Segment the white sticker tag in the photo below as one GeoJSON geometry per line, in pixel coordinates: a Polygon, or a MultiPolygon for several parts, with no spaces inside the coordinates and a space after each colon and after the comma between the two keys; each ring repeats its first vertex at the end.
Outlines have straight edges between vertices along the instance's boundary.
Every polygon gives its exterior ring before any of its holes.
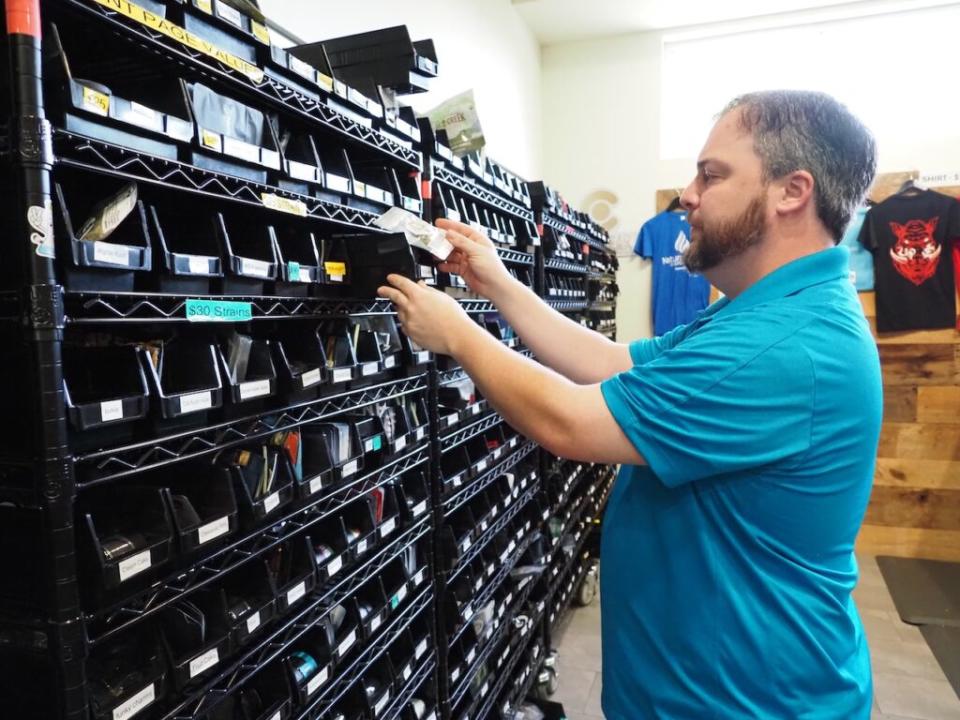
{"type": "Polygon", "coordinates": [[[476,466],[478,472],[482,472],[486,470],[488,466],[488,461],[489,460],[485,459],[478,462],[476,466]]]}
{"type": "Polygon", "coordinates": [[[356,473],[358,469],[358,460],[353,460],[342,466],[341,476],[345,478],[352,475],[356,473]]]}
{"type": "Polygon", "coordinates": [[[395,596],[397,603],[402,602],[407,596],[408,590],[405,584],[397,592],[395,596]]]}
{"type": "Polygon", "coordinates": [[[315,82],[316,80],[316,69],[312,66],[298,58],[291,55],[289,57],[289,69],[305,78],[315,82]]]}
{"type": "Polygon", "coordinates": [[[216,665],[219,661],[219,652],[218,648],[214,648],[193,659],[189,665],[189,677],[192,679],[208,669],[216,665]]]}
{"type": "Polygon", "coordinates": [[[390,694],[388,690],[379,701],[375,704],[374,711],[375,715],[379,715],[382,711],[390,699],[390,694]]]}
{"type": "Polygon", "coordinates": [[[476,415],[480,413],[481,409],[481,408],[479,404],[475,404],[471,406],[470,413],[472,415],[476,415]]]}
{"type": "Polygon", "coordinates": [[[212,394],[210,390],[183,395],[179,397],[180,414],[185,414],[208,409],[212,407],[212,394]]]}
{"type": "Polygon", "coordinates": [[[412,513],[415,517],[420,515],[424,513],[427,508],[427,503],[425,499],[413,507],[412,513]]]}
{"type": "Polygon", "coordinates": [[[461,544],[461,553],[466,553],[472,546],[472,542],[469,537],[464,539],[464,540],[461,544]]]}
{"type": "Polygon", "coordinates": [[[396,355],[391,355],[384,359],[383,364],[385,369],[390,369],[395,367],[396,363],[396,355]]]}
{"type": "Polygon", "coordinates": [[[323,476],[319,476],[311,480],[309,484],[309,494],[314,494],[323,488],[323,476]]]}
{"type": "Polygon", "coordinates": [[[368,547],[368,543],[367,539],[361,539],[357,544],[357,550],[358,554],[365,553],[368,547]]]}
{"type": "Polygon", "coordinates": [[[403,669],[402,674],[404,681],[408,681],[412,673],[412,669],[409,664],[403,669]]]}
{"type": "Polygon", "coordinates": [[[239,389],[240,399],[244,401],[255,398],[264,396],[270,393],[271,384],[269,378],[264,380],[252,381],[240,384],[239,389]]]}
{"type": "Polygon", "coordinates": [[[136,115],[146,121],[155,122],[158,113],[151,108],[131,100],[130,105],[131,111],[136,115]]]}
{"type": "Polygon", "coordinates": [[[224,135],[222,138],[222,153],[230,155],[251,163],[259,163],[261,147],[224,135]]]}
{"type": "Polygon", "coordinates": [[[241,274],[264,278],[269,278],[271,275],[271,263],[246,257],[240,259],[241,274]]]}
{"type": "Polygon", "coordinates": [[[486,571],[488,578],[493,576],[493,575],[495,571],[495,566],[492,562],[487,566],[486,571]]]}
{"type": "Polygon", "coordinates": [[[418,586],[425,580],[426,576],[426,570],[421,570],[416,573],[413,579],[414,585],[418,586]]]}
{"type": "Polygon", "coordinates": [[[423,440],[426,435],[426,429],[422,427],[417,429],[416,434],[417,441],[423,440]]]}
{"type": "Polygon", "coordinates": [[[475,649],[471,649],[467,655],[466,658],[467,664],[472,664],[476,657],[476,651],[475,649]]]}
{"type": "Polygon", "coordinates": [[[198,529],[198,544],[202,545],[210,541],[227,533],[230,525],[228,516],[225,516],[202,526],[198,529]]]}
{"type": "Polygon", "coordinates": [[[190,274],[209,274],[209,260],[205,257],[189,255],[188,258],[188,266],[190,274]]]}
{"type": "Polygon", "coordinates": [[[304,582],[302,582],[287,592],[287,604],[291,605],[303,598],[306,592],[306,586],[304,582]]]}
{"type": "Polygon", "coordinates": [[[151,550],[145,550],[121,561],[118,566],[120,583],[132,577],[148,569],[151,565],[151,550]]]}
{"type": "Polygon", "coordinates": [[[307,684],[307,694],[311,695],[317,691],[326,681],[328,677],[328,669],[325,667],[317,673],[307,684]]]}
{"type": "Polygon", "coordinates": [[[382,617],[378,614],[372,619],[371,624],[371,632],[376,631],[380,627],[382,623],[382,617]]]}
{"type": "Polygon", "coordinates": [[[405,448],[407,444],[407,440],[406,436],[402,436],[395,441],[395,451],[399,452],[405,448]]]}
{"type": "Polygon", "coordinates": [[[366,376],[372,375],[377,373],[379,369],[379,364],[376,362],[370,362],[364,363],[361,367],[361,375],[365,377],[366,376]]]}
{"type": "Polygon", "coordinates": [[[108,264],[126,266],[130,265],[129,251],[128,246],[96,241],[93,244],[93,249],[94,261],[108,264]]]}
{"type": "Polygon", "coordinates": [[[301,383],[304,388],[314,385],[320,382],[321,377],[319,368],[316,368],[305,373],[301,377],[301,383]]]}
{"type": "Polygon", "coordinates": [[[337,556],[329,561],[327,568],[328,576],[332,577],[341,570],[343,566],[343,562],[341,557],[337,556]]]}
{"type": "Polygon", "coordinates": [[[392,533],[396,526],[396,521],[393,517],[388,521],[384,522],[381,526],[381,537],[384,537],[392,533]]]}
{"type": "Polygon", "coordinates": [[[261,620],[260,613],[256,612],[247,618],[246,623],[247,633],[251,634],[261,625],[261,620]]]}
{"type": "Polygon", "coordinates": [[[451,680],[452,682],[456,682],[460,676],[460,669],[458,668],[454,668],[451,672],[451,680]]]}
{"type": "Polygon", "coordinates": [[[356,631],[353,629],[343,642],[341,642],[337,649],[338,656],[344,656],[354,644],[356,640],[356,631]]]}
{"type": "Polygon", "coordinates": [[[107,422],[124,418],[123,417],[123,404],[122,400],[114,400],[110,401],[100,402],[101,422],[107,422]]]}
{"type": "Polygon", "coordinates": [[[279,491],[271,494],[264,499],[264,510],[267,515],[280,505],[279,491]]]}
{"type": "Polygon", "coordinates": [[[241,13],[234,8],[229,6],[227,6],[222,0],[217,2],[216,6],[217,14],[225,20],[238,27],[242,26],[241,13]]]}
{"type": "Polygon", "coordinates": [[[136,714],[151,704],[156,698],[154,683],[134,695],[113,710],[112,716],[112,720],[128,720],[136,714]]]}
{"type": "Polygon", "coordinates": [[[340,192],[348,193],[351,191],[350,180],[348,178],[330,173],[326,173],[326,184],[329,189],[340,192]]]}
{"type": "Polygon", "coordinates": [[[317,171],[315,167],[310,165],[291,160],[289,160],[287,168],[288,174],[295,179],[314,182],[317,182],[317,171]]]}
{"type": "Polygon", "coordinates": [[[352,378],[352,372],[351,368],[341,368],[337,369],[334,369],[332,374],[333,376],[333,382],[336,383],[348,381],[352,378]]]}
{"type": "Polygon", "coordinates": [[[417,646],[415,650],[415,658],[419,660],[426,651],[428,646],[428,642],[427,639],[423,639],[417,646]]]}

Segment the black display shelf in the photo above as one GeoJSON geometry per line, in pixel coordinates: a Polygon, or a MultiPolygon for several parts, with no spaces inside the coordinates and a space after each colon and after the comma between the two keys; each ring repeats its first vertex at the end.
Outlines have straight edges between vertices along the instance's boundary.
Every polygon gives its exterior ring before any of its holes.
{"type": "Polygon", "coordinates": [[[587,267],[581,264],[574,263],[563,259],[555,258],[545,259],[545,269],[579,274],[587,274],[587,267]]]}
{"type": "MultiPolygon", "coordinates": [[[[162,715],[160,720],[185,720],[213,710],[216,706],[269,664],[276,661],[307,631],[328,616],[333,607],[346,600],[366,581],[376,576],[389,561],[397,558],[417,540],[428,535],[430,526],[424,521],[399,535],[375,556],[332,584],[316,591],[305,606],[275,629],[256,647],[234,660],[215,678],[203,684],[162,715]]],[[[391,632],[406,621],[405,628],[411,619],[431,601],[429,587],[425,585],[415,601],[411,601],[404,610],[384,626],[381,637],[392,640],[391,632]]],[[[324,695],[332,694],[335,687],[358,681],[361,670],[355,662],[335,680],[331,681],[314,702],[322,701],[324,695]]]]}
{"type": "Polygon", "coordinates": [[[504,262],[524,265],[533,265],[535,261],[534,255],[525,252],[499,247],[497,247],[497,252],[499,256],[504,262]]]}
{"type": "Polygon", "coordinates": [[[129,445],[98,450],[78,456],[75,461],[79,471],[78,488],[82,489],[117,480],[145,470],[192,458],[196,458],[247,442],[268,437],[276,432],[295,428],[304,424],[365,407],[378,402],[424,390],[428,387],[426,374],[354,390],[275,410],[266,415],[261,414],[129,445]]]}
{"type": "Polygon", "coordinates": [[[589,304],[589,311],[614,311],[616,308],[616,303],[612,302],[593,302],[589,304]]]}
{"type": "Polygon", "coordinates": [[[505,473],[515,467],[537,449],[536,445],[531,442],[522,446],[516,451],[509,455],[463,487],[459,491],[443,501],[443,508],[444,516],[447,517],[505,473]]]}
{"type": "Polygon", "coordinates": [[[502,422],[502,417],[495,413],[491,413],[484,416],[468,425],[446,435],[441,435],[440,440],[442,451],[445,452],[471,439],[502,422]]]}
{"type": "Polygon", "coordinates": [[[492,302],[480,299],[461,299],[459,301],[465,312],[472,314],[477,313],[487,313],[496,312],[496,309],[492,302]]]}
{"type": "Polygon", "coordinates": [[[546,300],[547,304],[554,309],[563,312],[574,312],[583,311],[588,308],[588,303],[583,300],[546,300]]]}
{"type": "MultiPolygon", "coordinates": [[[[508,717],[509,711],[519,705],[529,694],[543,664],[546,654],[542,645],[537,645],[532,641],[541,639],[535,634],[527,638],[527,647],[517,653],[517,660],[511,669],[515,669],[526,653],[532,655],[528,659],[523,671],[518,676],[519,682],[515,680],[514,685],[503,700],[501,707],[501,717],[508,717]],[[533,656],[532,647],[539,647],[539,653],[533,656]]],[[[540,624],[546,608],[542,607],[534,618],[535,624],[540,624]]],[[[513,673],[503,673],[507,678],[511,677],[513,673]]]]}
{"type": "Polygon", "coordinates": [[[186,572],[180,571],[157,583],[147,591],[86,617],[89,639],[94,646],[157,614],[166,607],[209,585],[222,575],[236,569],[255,558],[261,557],[277,546],[308,531],[322,521],[338,512],[365,492],[384,486],[411,469],[426,464],[429,459],[429,450],[422,448],[397,459],[381,468],[338,487],[309,504],[278,518],[271,527],[258,529],[220,549],[193,566],[186,572]]]}
{"type": "Polygon", "coordinates": [[[432,168],[434,181],[466,194],[475,200],[483,203],[497,210],[505,212],[527,221],[533,221],[533,211],[518,204],[514,201],[502,196],[475,183],[467,177],[435,160],[432,168]]]}
{"type": "Polygon", "coordinates": [[[178,161],[155,156],[57,129],[54,139],[58,165],[106,174],[116,177],[177,189],[199,195],[327,222],[343,227],[366,231],[378,231],[374,224],[377,213],[324,200],[235,176],[203,169],[178,161]]]}
{"type": "MultiPolygon", "coordinates": [[[[359,123],[326,104],[325,99],[334,97],[332,91],[319,99],[311,98],[289,85],[267,74],[260,68],[249,63],[235,62],[228,63],[197,50],[122,14],[115,11],[115,7],[126,3],[101,2],[97,0],[55,0],[57,5],[75,12],[93,21],[103,23],[119,38],[129,43],[131,47],[142,48],[152,53],[157,59],[169,64],[171,72],[181,72],[181,67],[200,77],[212,79],[256,104],[286,113],[367,148],[397,163],[418,170],[421,164],[421,153],[399,143],[385,134],[359,123]]],[[[185,36],[181,28],[177,35],[185,36]]]]}
{"type": "MultiPolygon", "coordinates": [[[[407,705],[430,680],[437,667],[435,653],[431,650],[422,664],[411,676],[404,687],[395,697],[390,704],[377,717],[381,720],[403,720],[401,715],[407,705]]],[[[429,715],[423,719],[429,720],[429,715]]]]}
{"type": "Polygon", "coordinates": [[[531,632],[536,626],[536,620],[527,626],[525,631],[511,638],[508,644],[509,657],[497,670],[496,680],[491,689],[486,695],[475,714],[479,718],[489,718],[494,709],[494,705],[498,703],[507,684],[514,676],[514,672],[526,649],[525,643],[529,643],[530,639],[537,636],[535,632],[531,632]]]}

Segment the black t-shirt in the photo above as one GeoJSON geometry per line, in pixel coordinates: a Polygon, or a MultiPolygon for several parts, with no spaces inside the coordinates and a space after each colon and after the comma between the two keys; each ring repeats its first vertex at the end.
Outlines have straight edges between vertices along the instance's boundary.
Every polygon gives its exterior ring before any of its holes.
{"type": "Polygon", "coordinates": [[[951,255],[954,239],[960,236],[960,204],[951,197],[929,190],[896,194],[871,209],[865,219],[858,240],[874,255],[877,320],[878,332],[955,327],[956,319],[954,273],[951,255]]]}

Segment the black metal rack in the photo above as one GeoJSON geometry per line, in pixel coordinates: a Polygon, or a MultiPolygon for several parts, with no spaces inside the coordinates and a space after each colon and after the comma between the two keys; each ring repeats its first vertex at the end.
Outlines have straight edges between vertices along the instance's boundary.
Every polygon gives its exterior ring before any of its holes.
{"type": "MultiPolygon", "coordinates": [[[[426,720],[495,717],[525,699],[550,648],[549,628],[565,586],[585,570],[548,537],[554,515],[582,549],[610,480],[595,468],[552,507],[544,480],[544,451],[512,430],[482,397],[441,412],[438,397],[468,377],[390,330],[395,314],[389,302],[351,292],[343,242],[374,232],[372,222],[389,205],[419,210],[424,218],[458,217],[490,235],[511,272],[543,294],[546,270],[611,288],[611,273],[543,254],[544,223],[603,253],[605,236],[583,216],[562,211],[547,219],[525,180],[478,154],[459,159],[408,107],[383,108],[379,90],[416,91],[438,68],[430,41],[411,43],[403,28],[388,31],[391,48],[351,59],[351,42],[335,43],[342,55],[308,61],[273,44],[269,24],[217,0],[34,0],[31,26],[7,0],[9,82],[0,91],[10,119],[0,137],[10,231],[0,265],[0,383],[9,407],[6,441],[0,443],[0,575],[20,579],[0,589],[0,703],[11,717],[54,719],[234,720],[236,709],[265,687],[259,720],[316,720],[340,715],[407,720],[415,697],[426,720]],[[199,124],[184,120],[197,134],[159,138],[156,110],[138,105],[139,120],[126,127],[110,111],[121,100],[101,84],[71,78],[82,102],[68,129],[54,77],[45,75],[41,50],[52,22],[71,51],[74,71],[107,73],[121,87],[146,93],[166,110],[177,103],[154,88],[165,80],[202,84],[267,118],[264,146],[205,144],[199,124]],[[130,182],[138,186],[139,244],[125,248],[91,239],[89,256],[77,252],[59,184],[65,180],[104,199],[130,182]],[[177,236],[185,275],[162,278],[158,209],[218,214],[245,239],[248,225],[269,228],[258,255],[177,236]],[[223,349],[236,333],[259,345],[259,374],[244,385],[223,349]],[[168,624],[201,608],[210,633],[184,651],[168,624]],[[253,491],[242,472],[255,456],[279,479],[253,491]],[[448,541],[467,513],[478,522],[454,554],[448,541]],[[313,135],[344,156],[324,170],[313,135]],[[301,134],[296,154],[276,139],[284,126],[301,134]],[[101,349],[102,369],[65,357],[101,349]],[[307,250],[280,257],[281,230],[307,250]],[[284,345],[291,336],[316,341],[305,356],[284,345]],[[202,303],[216,304],[220,322],[197,322],[202,303]],[[470,577],[472,598],[461,608],[453,592],[470,577]],[[516,574],[539,557],[549,564],[543,574],[516,574]],[[362,331],[399,345],[363,345],[362,331]],[[228,594],[238,587],[250,593],[241,609],[228,594]],[[381,680],[377,698],[363,693],[370,678],[381,680]],[[403,57],[403,78],[383,60],[403,57]],[[394,184],[370,191],[379,174],[394,184]],[[464,468],[447,473],[455,454],[464,468]]],[[[512,350],[532,356],[487,302],[441,274],[435,281],[512,350]]],[[[549,298],[565,311],[611,314],[612,300],[585,292],[584,298],[549,298]]]]}

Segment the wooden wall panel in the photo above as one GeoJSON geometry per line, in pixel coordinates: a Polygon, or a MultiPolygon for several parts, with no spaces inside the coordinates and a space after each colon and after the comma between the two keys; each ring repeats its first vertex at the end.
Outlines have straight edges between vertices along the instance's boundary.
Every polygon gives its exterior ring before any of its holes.
{"type": "Polygon", "coordinates": [[[917,407],[918,389],[914,386],[900,386],[898,387],[884,387],[884,408],[883,413],[884,421],[903,423],[912,423],[917,421],[917,407]]]}
{"type": "Polygon", "coordinates": [[[943,530],[907,527],[894,527],[869,524],[863,524],[856,544],[859,551],[874,555],[889,555],[903,557],[919,557],[942,560],[955,561],[960,560],[960,530],[943,530]]]}
{"type": "MultiPolygon", "coordinates": [[[[916,421],[922,423],[960,423],[960,386],[950,386],[948,387],[921,387],[917,389],[916,421]]],[[[955,346],[955,348],[960,349],[960,345],[955,346]]]]}
{"type": "Polygon", "coordinates": [[[904,488],[885,486],[875,486],[864,522],[883,526],[946,530],[956,530],[960,521],[960,490],[920,488],[904,488]]]}
{"type": "Polygon", "coordinates": [[[960,490],[960,462],[952,461],[922,459],[882,458],[877,459],[874,481],[875,487],[885,487],[960,490]]]}
{"type": "Polygon", "coordinates": [[[955,344],[880,344],[879,348],[884,386],[916,386],[920,385],[941,386],[952,386],[960,379],[957,365],[955,344]]]}
{"type": "Polygon", "coordinates": [[[943,460],[960,461],[960,424],[932,424],[883,422],[878,450],[878,457],[889,458],[943,460]]]}

